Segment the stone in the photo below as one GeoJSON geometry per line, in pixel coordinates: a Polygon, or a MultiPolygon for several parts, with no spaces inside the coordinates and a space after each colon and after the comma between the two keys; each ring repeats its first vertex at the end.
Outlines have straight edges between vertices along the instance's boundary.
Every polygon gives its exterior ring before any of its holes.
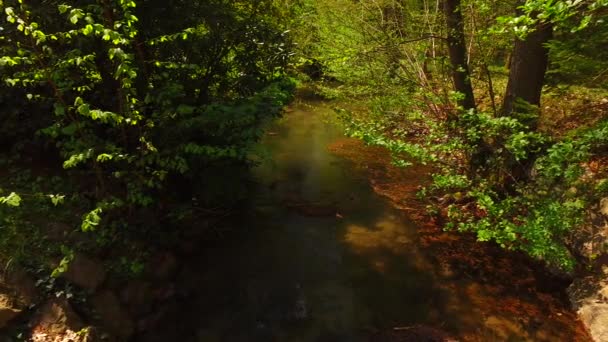
{"type": "Polygon", "coordinates": [[[12,265],[0,274],[0,289],[4,289],[8,293],[23,307],[27,307],[35,303],[39,297],[39,293],[34,280],[24,269],[16,265],[12,265]]]}
{"type": "Polygon", "coordinates": [[[25,309],[34,304],[38,296],[38,291],[33,280],[25,270],[15,265],[9,265],[4,271],[0,273],[0,328],[5,326],[12,320],[21,314],[25,309]]]}
{"type": "Polygon", "coordinates": [[[41,335],[42,334],[53,337],[63,335],[70,331],[79,331],[85,327],[82,320],[74,310],[66,299],[53,299],[42,305],[35,315],[33,321],[33,333],[41,335]]]}
{"type": "Polygon", "coordinates": [[[608,303],[608,286],[604,286],[603,288],[598,291],[599,296],[601,300],[607,303],[608,303]]]}
{"type": "Polygon", "coordinates": [[[95,311],[99,316],[101,326],[111,334],[124,339],[128,339],[134,332],[134,324],[130,316],[122,306],[116,295],[108,290],[103,290],[92,297],[92,304],[95,311]]]}
{"type": "Polygon", "coordinates": [[[22,312],[22,308],[19,307],[11,297],[5,294],[0,293],[0,328],[4,327],[12,320],[16,317],[22,312]]]}
{"type": "Polygon", "coordinates": [[[604,303],[588,303],[579,309],[578,313],[581,320],[587,328],[592,338],[598,342],[608,341],[608,304],[604,303]]]}
{"type": "Polygon", "coordinates": [[[573,307],[577,312],[579,317],[589,332],[594,341],[608,341],[608,283],[604,280],[598,277],[588,277],[575,280],[568,289],[568,294],[573,307]]]}
{"type": "Polygon", "coordinates": [[[90,258],[82,254],[77,253],[69,264],[68,269],[62,276],[63,277],[74,284],[92,293],[96,291],[106,278],[106,272],[102,263],[96,260],[90,258]]]}
{"type": "Polygon", "coordinates": [[[65,333],[58,335],[52,335],[48,333],[42,332],[38,332],[32,333],[31,338],[31,342],[89,342],[102,341],[103,339],[98,336],[96,336],[92,329],[83,330],[79,331],[66,330],[65,333]]]}
{"type": "Polygon", "coordinates": [[[608,197],[607,197],[600,199],[599,209],[600,213],[605,216],[608,217],[608,197]]]}
{"type": "Polygon", "coordinates": [[[574,251],[577,256],[580,256],[587,260],[593,266],[601,255],[608,252],[608,220],[600,210],[605,210],[608,214],[608,197],[606,201],[602,200],[602,204],[607,206],[603,209],[597,208],[587,213],[587,218],[588,224],[581,225],[571,236],[570,240],[568,243],[570,250],[574,251]]]}

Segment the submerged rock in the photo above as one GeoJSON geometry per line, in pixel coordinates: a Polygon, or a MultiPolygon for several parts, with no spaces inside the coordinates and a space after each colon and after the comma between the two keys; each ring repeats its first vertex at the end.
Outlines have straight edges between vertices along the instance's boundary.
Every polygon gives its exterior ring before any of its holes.
{"type": "Polygon", "coordinates": [[[293,306],[288,314],[288,319],[292,320],[297,321],[305,320],[309,318],[309,311],[306,297],[300,284],[296,282],[295,289],[295,296],[293,299],[293,306]]]}
{"type": "Polygon", "coordinates": [[[337,207],[333,204],[315,203],[286,203],[286,207],[294,211],[303,216],[314,217],[326,217],[335,216],[338,211],[337,207]]]}

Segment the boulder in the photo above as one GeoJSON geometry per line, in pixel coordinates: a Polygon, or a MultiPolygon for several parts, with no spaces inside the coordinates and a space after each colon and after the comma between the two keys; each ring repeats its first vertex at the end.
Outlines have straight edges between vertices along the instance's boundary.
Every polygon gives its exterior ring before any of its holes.
{"type": "Polygon", "coordinates": [[[5,294],[0,293],[0,328],[5,327],[7,324],[9,322],[16,317],[21,313],[22,309],[11,297],[5,294]]]}
{"type": "Polygon", "coordinates": [[[69,264],[67,271],[62,276],[69,281],[82,288],[92,293],[96,291],[98,287],[102,284],[106,277],[106,272],[102,263],[77,252],[72,260],[69,264]]]}
{"type": "Polygon", "coordinates": [[[32,323],[34,336],[44,336],[48,337],[47,341],[54,341],[61,336],[69,334],[69,331],[74,332],[79,331],[85,327],[82,320],[79,316],[73,309],[69,302],[65,299],[51,299],[40,307],[34,316],[32,323]]]}
{"type": "Polygon", "coordinates": [[[10,266],[0,277],[0,286],[8,288],[12,290],[18,301],[22,306],[27,307],[35,303],[39,296],[39,292],[36,286],[35,280],[22,268],[18,266],[10,266]]]}
{"type": "Polygon", "coordinates": [[[131,318],[127,312],[122,306],[118,298],[111,292],[107,290],[103,290],[92,297],[92,304],[95,311],[99,316],[101,326],[109,333],[122,339],[128,339],[134,332],[134,324],[131,318]]]}
{"type": "Polygon", "coordinates": [[[597,277],[585,277],[587,278],[576,279],[568,289],[568,294],[573,307],[577,312],[581,320],[589,332],[594,341],[608,341],[608,280],[597,277]]]}
{"type": "Polygon", "coordinates": [[[0,273],[0,328],[6,326],[8,322],[15,318],[23,311],[35,303],[38,296],[38,292],[34,281],[25,270],[17,266],[12,265],[0,273]]]}
{"type": "Polygon", "coordinates": [[[592,338],[598,342],[608,341],[608,303],[589,303],[579,308],[578,313],[580,318],[587,328],[592,338]]]}

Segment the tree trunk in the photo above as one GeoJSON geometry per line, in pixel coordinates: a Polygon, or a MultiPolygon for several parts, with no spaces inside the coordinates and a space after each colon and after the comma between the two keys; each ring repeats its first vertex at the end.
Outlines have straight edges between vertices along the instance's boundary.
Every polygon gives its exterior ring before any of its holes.
{"type": "MultiPolygon", "coordinates": [[[[525,39],[516,39],[511,57],[509,78],[502,108],[501,115],[515,117],[528,126],[528,131],[536,131],[538,124],[538,110],[548,62],[548,50],[545,45],[552,37],[552,25],[548,23],[540,23],[536,25],[535,30],[527,35],[525,39]]],[[[537,156],[531,154],[524,159],[518,161],[511,154],[505,157],[505,169],[508,175],[506,185],[513,184],[530,178],[530,174],[537,156]]]]}
{"type": "Polygon", "coordinates": [[[455,90],[464,95],[462,99],[457,102],[466,110],[471,109],[475,109],[475,101],[470,79],[470,75],[466,57],[466,48],[464,30],[464,23],[461,8],[460,0],[444,0],[444,12],[446,19],[446,24],[448,32],[447,37],[448,48],[452,70],[452,74],[455,90]]]}
{"type": "MultiPolygon", "coordinates": [[[[518,105],[522,100],[531,105],[539,106],[542,88],[544,83],[544,79],[548,63],[548,49],[544,46],[552,37],[552,27],[550,23],[541,23],[536,26],[534,31],[528,34],[524,40],[516,39],[511,57],[509,78],[502,108],[502,115],[507,116],[511,116],[518,113],[518,105]]],[[[537,120],[533,120],[532,122],[528,122],[531,130],[536,130],[537,120]]],[[[527,106],[524,110],[529,111],[531,107],[527,106]]]]}

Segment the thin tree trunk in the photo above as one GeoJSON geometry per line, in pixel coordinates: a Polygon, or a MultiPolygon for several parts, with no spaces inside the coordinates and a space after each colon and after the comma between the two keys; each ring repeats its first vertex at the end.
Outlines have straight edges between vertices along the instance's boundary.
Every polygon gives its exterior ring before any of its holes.
{"type": "Polygon", "coordinates": [[[472,87],[470,79],[470,75],[466,57],[467,53],[464,31],[464,22],[461,10],[461,5],[460,0],[444,0],[444,12],[446,19],[446,24],[448,32],[447,37],[448,48],[452,70],[452,74],[455,90],[465,96],[457,103],[466,110],[471,109],[475,109],[475,101],[472,87]]]}

